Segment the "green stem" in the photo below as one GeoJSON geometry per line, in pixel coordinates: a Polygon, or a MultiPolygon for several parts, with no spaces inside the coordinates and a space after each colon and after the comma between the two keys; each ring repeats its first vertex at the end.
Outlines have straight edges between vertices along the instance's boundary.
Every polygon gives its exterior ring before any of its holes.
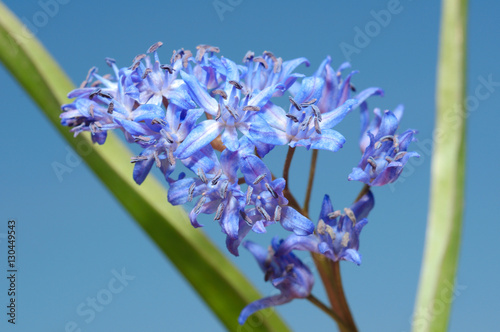
{"type": "Polygon", "coordinates": [[[314,149],[312,153],[311,162],[309,173],[308,185],[307,188],[306,195],[304,203],[304,207],[303,209],[307,215],[309,212],[309,207],[313,184],[314,180],[316,165],[317,161],[318,151],[317,149],[314,149]]]}

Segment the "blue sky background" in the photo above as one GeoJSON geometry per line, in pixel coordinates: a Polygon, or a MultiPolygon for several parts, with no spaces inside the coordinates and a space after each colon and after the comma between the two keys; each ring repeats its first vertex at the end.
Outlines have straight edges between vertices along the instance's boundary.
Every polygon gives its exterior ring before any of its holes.
{"type": "MultiPolygon", "coordinates": [[[[119,66],[129,66],[133,58],[157,41],[164,41],[159,57],[166,63],[174,48],[194,49],[198,44],[212,44],[221,47],[221,54],[238,62],[249,49],[259,53],[267,49],[286,60],[303,56],[310,60],[312,67],[297,70],[310,75],[327,55],[332,55],[334,68],[348,59],[359,72],[352,81],[359,90],[372,86],[384,87],[386,97],[370,99],[370,106],[391,109],[403,102],[406,111],[400,129],[417,128],[419,141],[412,146],[422,157],[410,163],[399,182],[393,185],[374,189],[376,206],[361,237],[362,265],[342,264],[347,297],[361,331],[409,331],[422,255],[428,204],[430,156],[434,118],[434,99],[440,7],[437,2],[401,0],[385,26],[376,21],[372,12],[390,9],[395,1],[292,1],[280,2],[221,0],[232,8],[219,16],[212,1],[133,1],[59,0],[57,9],[43,15],[45,2],[8,0],[4,4],[36,29],[35,33],[77,85],[84,79],[89,68],[95,65],[107,73],[104,57],[115,57],[119,66]],[[374,29],[365,44],[356,39],[357,30],[374,29]],[[357,53],[347,54],[339,47],[347,44],[357,48],[357,53]]],[[[53,162],[65,163],[73,155],[69,147],[5,69],[0,66],[2,129],[0,177],[0,268],[5,272],[7,219],[14,218],[18,221],[18,323],[14,328],[6,322],[7,280],[0,277],[0,331],[64,331],[67,324],[73,322],[84,331],[218,331],[224,329],[182,277],[82,162],[59,180],[52,167],[53,162]],[[88,324],[76,311],[80,304],[109,288],[115,273],[123,270],[133,278],[88,324]]],[[[500,303],[498,244],[500,205],[497,145],[494,140],[498,132],[500,93],[500,83],[485,87],[483,81],[500,82],[498,35],[500,31],[497,16],[500,6],[496,1],[471,2],[469,19],[468,78],[469,111],[466,204],[463,238],[458,277],[459,290],[454,299],[450,331],[494,331],[500,303]],[[484,93],[489,88],[489,96],[478,98],[477,89],[484,93]]],[[[353,112],[337,129],[349,140],[342,150],[334,154],[320,153],[311,211],[315,223],[323,194],[329,194],[336,208],[348,206],[361,188],[361,184],[347,182],[347,176],[360,158],[358,144],[359,115],[353,112]]],[[[334,329],[332,321],[306,301],[298,300],[277,309],[294,330],[334,329]]],[[[239,258],[230,257],[266,296],[272,292],[250,254],[242,250],[239,258]]],[[[300,150],[292,163],[291,188],[302,201],[310,152],[300,150]]],[[[224,250],[224,236],[208,217],[204,231],[224,250]]],[[[281,171],[285,150],[271,153],[267,159],[276,174],[281,171]]],[[[251,239],[266,245],[272,234],[287,235],[275,226],[264,236],[249,235],[251,239]]],[[[322,287],[317,283],[312,293],[326,301],[322,287]]]]}

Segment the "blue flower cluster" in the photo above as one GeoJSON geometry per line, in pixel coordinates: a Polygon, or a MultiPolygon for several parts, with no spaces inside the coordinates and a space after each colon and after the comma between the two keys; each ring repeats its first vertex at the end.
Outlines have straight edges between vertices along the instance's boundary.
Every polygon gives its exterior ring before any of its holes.
{"type": "Polygon", "coordinates": [[[254,255],[268,278],[282,293],[275,298],[260,300],[245,309],[240,318],[240,324],[252,313],[264,307],[288,302],[294,298],[309,296],[313,282],[312,274],[291,251],[304,250],[322,254],[334,261],[348,260],[360,265],[361,257],[358,252],[360,231],[367,222],[366,217],[375,203],[370,191],[342,213],[333,209],[326,195],[317,227],[303,213],[299,207],[290,203],[284,178],[275,178],[262,159],[278,145],[337,151],[345,144],[345,137],[334,129],[352,109],[361,108],[362,132],[360,143],[363,158],[348,177],[371,186],[378,186],[395,181],[410,157],[417,156],[416,152],[407,152],[408,145],[413,139],[414,131],[409,130],[400,135],[396,134],[403,108],[398,107],[394,112],[375,110],[375,118],[370,122],[366,100],[371,96],[384,94],[380,88],[368,88],[352,96],[355,89],[351,82],[354,71],[344,77],[343,73],[350,65],[344,62],[336,72],[330,65],[331,60],[328,56],[311,77],[293,72],[301,65],[310,66],[306,58],[285,61],[267,50],[260,55],[248,51],[241,65],[219,55],[219,48],[208,45],[199,45],[195,54],[188,50],[175,50],[169,62],[161,62],[157,51],[163,44],[159,42],[150,47],[145,54],[136,55],[129,67],[118,68],[114,59],[105,59],[114,74],[101,76],[96,68],[92,68],[79,88],[69,93],[68,97],[76,99],[62,107],[61,121],[76,135],[87,130],[95,143],[104,144],[109,130],[120,129],[128,142],[139,144],[143,151],[132,159],[134,180],[140,185],[155,165],[160,170],[169,184],[168,199],[173,206],[193,202],[189,217],[194,228],[202,226],[198,220],[199,214],[212,214],[225,235],[228,251],[237,256],[241,242],[254,255]],[[249,232],[264,233],[267,226],[278,223],[293,234],[284,241],[273,240],[272,254],[252,243],[243,241],[249,232]],[[274,100],[287,94],[290,104],[287,111],[276,104],[274,100]],[[172,173],[180,163],[193,174],[180,173],[175,179],[172,173]]]}

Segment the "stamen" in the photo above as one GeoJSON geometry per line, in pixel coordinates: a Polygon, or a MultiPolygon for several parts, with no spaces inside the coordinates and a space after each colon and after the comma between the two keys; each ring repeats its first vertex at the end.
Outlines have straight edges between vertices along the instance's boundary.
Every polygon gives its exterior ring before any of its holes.
{"type": "Polygon", "coordinates": [[[283,61],[281,57],[280,56],[274,64],[273,68],[273,72],[275,73],[279,73],[281,70],[283,61]]]}
{"type": "Polygon", "coordinates": [[[92,92],[89,96],[89,99],[92,99],[102,91],[100,90],[102,89],[98,88],[92,92]]]}
{"type": "Polygon", "coordinates": [[[394,156],[394,160],[397,160],[401,159],[405,156],[407,152],[405,151],[400,151],[402,152],[397,153],[395,157],[394,156]]]}
{"type": "Polygon", "coordinates": [[[102,82],[99,80],[94,81],[91,85],[91,87],[99,87],[97,86],[101,85],[102,82]]]}
{"type": "Polygon", "coordinates": [[[340,216],[341,215],[341,211],[339,210],[335,210],[337,211],[332,212],[327,215],[329,218],[330,219],[334,219],[340,216]]]}
{"type": "Polygon", "coordinates": [[[112,102],[110,102],[108,106],[107,113],[112,114],[114,109],[114,103],[112,102]]]}
{"type": "Polygon", "coordinates": [[[296,117],[290,114],[287,114],[286,117],[290,118],[293,122],[298,123],[299,121],[296,117]]]}
{"type": "Polygon", "coordinates": [[[172,74],[175,70],[172,66],[168,65],[161,65],[160,68],[164,70],[167,70],[169,74],[172,74]]]}
{"type": "Polygon", "coordinates": [[[371,165],[373,169],[376,169],[377,168],[377,164],[373,157],[369,157],[367,160],[367,162],[371,165]]]}
{"type": "Polygon", "coordinates": [[[322,117],[320,109],[315,105],[311,105],[312,111],[313,109],[313,115],[314,113],[315,117],[317,117],[320,122],[322,121],[322,117]]]}
{"type": "Polygon", "coordinates": [[[94,104],[91,104],[89,108],[89,112],[92,118],[94,118],[94,104]]]}
{"type": "Polygon", "coordinates": [[[274,216],[274,221],[279,222],[281,219],[281,215],[282,209],[280,205],[277,205],[275,209],[274,216]]]}
{"type": "Polygon", "coordinates": [[[188,64],[189,57],[192,57],[193,54],[192,53],[190,50],[186,50],[184,55],[183,58],[183,67],[186,68],[187,68],[188,64]]]}
{"type": "Polygon", "coordinates": [[[157,49],[163,45],[163,43],[159,41],[159,42],[156,43],[149,47],[148,51],[147,52],[148,54],[152,53],[157,50],[157,49]]]}
{"type": "Polygon", "coordinates": [[[327,226],[323,220],[324,219],[320,219],[318,222],[316,229],[318,234],[323,235],[327,234],[326,233],[326,226],[327,226]]]}
{"type": "Polygon", "coordinates": [[[133,72],[134,71],[140,66],[141,62],[139,61],[138,61],[134,63],[130,68],[133,72]]]}
{"type": "Polygon", "coordinates": [[[394,136],[390,135],[386,135],[386,136],[381,137],[379,141],[381,142],[390,141],[394,141],[394,136]]]}
{"type": "Polygon", "coordinates": [[[264,173],[260,175],[253,181],[254,186],[255,185],[262,181],[267,175],[267,173],[264,173]]]}
{"type": "Polygon", "coordinates": [[[277,59],[273,53],[269,51],[265,51],[264,50],[263,55],[270,57],[272,59],[273,63],[276,61],[277,61],[277,59]]]}
{"type": "Polygon", "coordinates": [[[233,80],[228,81],[228,83],[232,85],[237,89],[240,90],[244,87],[242,85],[237,82],[233,80]]]}
{"type": "Polygon", "coordinates": [[[96,121],[94,122],[95,126],[97,126],[100,130],[102,128],[102,124],[98,121],[96,121]]]}
{"type": "Polygon", "coordinates": [[[92,135],[96,135],[95,134],[98,129],[98,127],[97,129],[94,123],[91,123],[89,126],[90,132],[91,130],[92,135]]]}
{"type": "Polygon", "coordinates": [[[321,135],[322,132],[321,132],[318,118],[316,118],[318,117],[314,118],[314,123],[315,131],[319,134],[321,135]]]}
{"type": "Polygon", "coordinates": [[[167,153],[167,159],[170,165],[170,166],[174,166],[176,162],[176,160],[173,154],[173,151],[168,149],[166,149],[167,153]]]}
{"type": "MultiPolygon", "coordinates": [[[[153,124],[158,124],[163,126],[166,125],[166,121],[165,121],[162,119],[158,118],[154,118],[151,122],[153,124]]],[[[173,142],[168,142],[171,143],[173,142]]],[[[167,133],[168,135],[168,132],[167,133]]]]}
{"type": "Polygon", "coordinates": [[[111,66],[116,63],[116,60],[112,58],[106,57],[105,59],[106,63],[109,67],[113,67],[111,66]]]}
{"type": "Polygon", "coordinates": [[[223,173],[222,169],[219,169],[219,170],[214,177],[211,182],[212,185],[216,185],[218,182],[223,173]]]}
{"type": "Polygon", "coordinates": [[[253,226],[253,222],[243,210],[240,210],[240,215],[242,218],[247,224],[247,225],[252,226],[253,226]]]}
{"type": "Polygon", "coordinates": [[[199,214],[202,207],[204,205],[207,198],[207,196],[202,196],[195,206],[194,211],[195,214],[199,214]]]}
{"type": "Polygon", "coordinates": [[[350,238],[350,234],[346,232],[343,236],[341,241],[341,245],[342,247],[346,247],[348,244],[350,238]]]}
{"type": "Polygon", "coordinates": [[[254,52],[250,51],[247,51],[247,52],[244,57],[243,60],[244,63],[250,61],[254,58],[254,52]]]}
{"type": "Polygon", "coordinates": [[[143,81],[148,75],[148,74],[152,72],[152,69],[150,68],[146,68],[145,72],[143,73],[142,77],[143,81]]]}
{"type": "Polygon", "coordinates": [[[265,185],[266,189],[270,192],[272,196],[276,199],[278,198],[278,196],[276,192],[274,190],[269,184],[270,183],[265,183],[265,185]]]}
{"type": "Polygon", "coordinates": [[[238,115],[235,110],[230,107],[229,105],[225,105],[225,107],[232,116],[236,119],[238,119],[238,115]]]}
{"type": "Polygon", "coordinates": [[[88,72],[85,80],[81,83],[80,88],[82,88],[86,86],[87,85],[90,78],[93,74],[97,72],[97,67],[91,67],[88,72]]]}
{"type": "Polygon", "coordinates": [[[388,163],[391,163],[393,160],[390,156],[386,156],[385,159],[388,163]]]}
{"type": "Polygon", "coordinates": [[[272,220],[270,216],[265,209],[260,206],[258,206],[257,209],[264,217],[267,221],[271,221],[272,220]]]}
{"type": "Polygon", "coordinates": [[[262,64],[266,70],[268,69],[268,65],[266,61],[261,57],[260,56],[258,57],[254,57],[253,60],[254,62],[258,62],[262,64]]]}
{"type": "Polygon", "coordinates": [[[197,174],[200,179],[203,183],[207,184],[208,181],[205,174],[204,170],[200,167],[199,167],[197,171],[197,174]]]}
{"type": "Polygon", "coordinates": [[[291,103],[296,109],[300,111],[303,108],[290,96],[289,95],[289,100],[291,103]]]}
{"type": "Polygon", "coordinates": [[[302,131],[308,129],[310,125],[311,121],[313,117],[314,116],[310,116],[306,119],[308,120],[304,119],[305,120],[301,123],[300,127],[300,131],[301,129],[302,131]]]}
{"type": "Polygon", "coordinates": [[[249,205],[251,201],[251,196],[253,192],[253,188],[252,186],[248,186],[247,188],[246,199],[246,205],[249,205]]]}
{"type": "Polygon", "coordinates": [[[215,121],[218,121],[220,118],[222,114],[222,112],[220,104],[218,104],[218,109],[215,119],[215,121]]]}
{"type": "Polygon", "coordinates": [[[245,111],[260,111],[260,107],[256,106],[251,106],[250,105],[243,107],[242,110],[245,111]]]}
{"type": "Polygon", "coordinates": [[[287,274],[291,272],[293,270],[294,266],[294,265],[295,264],[291,263],[287,265],[285,269],[285,273],[287,274]]]}
{"type": "Polygon", "coordinates": [[[137,162],[146,160],[149,158],[146,156],[134,156],[136,157],[131,157],[131,163],[137,163],[137,162]]]}
{"type": "Polygon", "coordinates": [[[112,96],[110,94],[102,92],[103,91],[100,91],[98,92],[99,96],[109,99],[112,99],[112,96]]]}
{"type": "Polygon", "coordinates": [[[161,160],[159,159],[158,152],[155,150],[153,153],[156,165],[159,168],[161,168],[161,160]]]}
{"type": "Polygon", "coordinates": [[[138,135],[140,136],[136,136],[134,140],[136,142],[143,142],[147,143],[147,142],[151,141],[151,138],[146,136],[138,135]]]}
{"type": "Polygon", "coordinates": [[[132,63],[134,64],[141,61],[142,59],[146,57],[146,54],[140,54],[138,55],[133,59],[132,63]]]}
{"type": "Polygon", "coordinates": [[[326,226],[326,231],[332,240],[333,241],[335,240],[336,236],[336,234],[331,226],[327,225],[326,226]]]}
{"type": "Polygon", "coordinates": [[[310,106],[316,102],[318,100],[315,98],[312,99],[306,102],[301,103],[301,106],[305,107],[310,106]]]}
{"type": "Polygon", "coordinates": [[[353,211],[351,210],[353,209],[348,208],[344,208],[344,211],[348,218],[352,221],[353,225],[353,227],[356,223],[356,217],[353,211]]]}
{"type": "Polygon", "coordinates": [[[215,215],[214,220],[220,220],[225,207],[224,203],[221,202],[218,207],[215,215]]]}
{"type": "Polygon", "coordinates": [[[225,180],[227,181],[224,181],[220,188],[219,193],[221,198],[224,199],[226,198],[227,191],[228,189],[229,181],[225,180]]]}
{"type": "Polygon", "coordinates": [[[196,184],[194,181],[190,186],[188,190],[188,202],[191,202],[193,198],[193,194],[196,186],[196,184]]]}
{"type": "Polygon", "coordinates": [[[226,100],[227,99],[227,95],[226,92],[220,89],[216,89],[211,92],[212,97],[213,96],[216,95],[220,95],[222,98],[226,100]]]}
{"type": "Polygon", "coordinates": [[[350,82],[350,87],[351,91],[356,92],[356,90],[355,86],[351,83],[350,82]]]}

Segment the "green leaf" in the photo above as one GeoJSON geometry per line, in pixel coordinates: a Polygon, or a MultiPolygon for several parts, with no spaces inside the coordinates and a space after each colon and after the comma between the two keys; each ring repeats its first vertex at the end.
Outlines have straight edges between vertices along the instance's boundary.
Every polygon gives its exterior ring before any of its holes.
{"type": "Polygon", "coordinates": [[[431,192],[424,258],[420,277],[420,281],[413,322],[413,331],[447,331],[453,298],[460,244],[464,198],[465,162],[465,136],[466,120],[465,97],[466,75],[466,32],[467,0],[442,0],[442,10],[439,63],[438,67],[436,127],[432,160],[432,171],[431,192]]]}
{"type": "MultiPolygon", "coordinates": [[[[139,187],[132,179],[131,152],[113,135],[109,135],[105,145],[94,148],[88,135],[83,135],[73,138],[67,127],[60,126],[60,106],[68,101],[65,95],[75,87],[48,53],[37,40],[0,1],[0,59],[11,73],[20,83],[62,135],[120,202],[131,215],[184,276],[226,327],[230,330],[237,330],[237,319],[242,308],[250,302],[262,297],[258,292],[241,273],[210,241],[201,231],[193,229],[185,213],[181,208],[171,206],[167,201],[167,193],[160,183],[151,176],[139,187]]],[[[265,331],[288,331],[287,327],[274,311],[268,310],[261,313],[265,318],[261,325],[244,327],[240,330],[265,331]]]]}

